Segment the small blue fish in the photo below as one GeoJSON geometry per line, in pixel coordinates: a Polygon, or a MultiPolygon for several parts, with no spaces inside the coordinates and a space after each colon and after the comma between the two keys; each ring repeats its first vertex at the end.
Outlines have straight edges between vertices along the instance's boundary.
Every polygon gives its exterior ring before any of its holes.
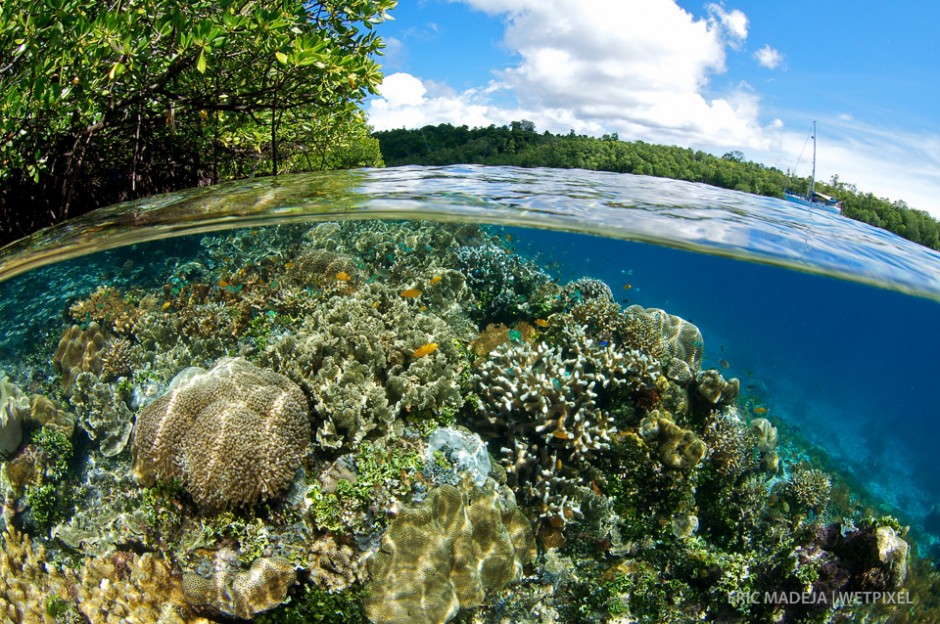
{"type": "Polygon", "coordinates": [[[610,344],[609,341],[605,341],[602,341],[599,343],[601,347],[606,347],[610,344]]]}

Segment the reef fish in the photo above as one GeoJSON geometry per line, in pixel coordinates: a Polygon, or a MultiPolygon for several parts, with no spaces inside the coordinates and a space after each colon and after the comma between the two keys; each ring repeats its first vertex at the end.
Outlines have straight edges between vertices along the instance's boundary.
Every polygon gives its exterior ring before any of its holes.
{"type": "Polygon", "coordinates": [[[543,319],[536,319],[534,322],[535,325],[542,328],[545,328],[549,326],[549,322],[547,320],[543,319]]]}
{"type": "Polygon", "coordinates": [[[438,343],[431,342],[422,346],[417,349],[412,353],[412,357],[417,358],[423,357],[432,353],[436,351],[438,347],[438,343]]]}
{"type": "Polygon", "coordinates": [[[400,292],[400,296],[404,298],[416,298],[421,295],[422,291],[416,288],[411,288],[400,292]]]}
{"type": "Polygon", "coordinates": [[[162,309],[164,311],[168,309],[172,304],[172,302],[170,301],[166,301],[162,306],[161,310],[162,309]]]}
{"type": "Polygon", "coordinates": [[[758,406],[760,407],[757,407],[752,410],[755,415],[762,415],[767,414],[768,410],[767,408],[763,406],[758,406]]]}
{"type": "Polygon", "coordinates": [[[432,285],[439,283],[443,278],[439,275],[437,275],[429,279],[429,284],[432,285]]]}
{"type": "Polygon", "coordinates": [[[335,276],[338,281],[347,282],[351,281],[351,277],[350,274],[344,271],[340,271],[335,276]]]}
{"type": "Polygon", "coordinates": [[[724,369],[728,369],[730,367],[730,363],[725,359],[724,360],[723,358],[718,360],[718,364],[724,369]]]}

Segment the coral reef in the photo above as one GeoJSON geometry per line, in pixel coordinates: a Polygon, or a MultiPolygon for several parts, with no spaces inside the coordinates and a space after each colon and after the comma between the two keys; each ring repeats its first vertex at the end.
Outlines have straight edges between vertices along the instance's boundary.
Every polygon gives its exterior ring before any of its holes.
{"type": "Polygon", "coordinates": [[[475,607],[482,603],[487,593],[495,591],[521,575],[522,567],[535,556],[535,546],[530,524],[515,506],[511,493],[498,492],[491,481],[485,489],[474,489],[465,494],[453,486],[445,485],[432,491],[421,507],[405,510],[391,523],[379,549],[368,562],[371,578],[365,609],[370,620],[377,624],[441,624],[453,618],[461,608],[475,607]]]}
{"type": "Polygon", "coordinates": [[[614,296],[609,286],[604,282],[595,278],[583,277],[567,283],[561,290],[561,298],[567,308],[580,303],[592,301],[598,301],[609,304],[614,302],[614,296]]]}
{"type": "Polygon", "coordinates": [[[74,431],[76,420],[72,414],[61,409],[49,399],[41,395],[35,394],[31,396],[30,409],[30,418],[34,423],[40,427],[44,427],[55,430],[63,434],[66,438],[70,438],[74,431]]]}
{"type": "Polygon", "coordinates": [[[30,411],[30,405],[28,397],[16,386],[8,380],[7,376],[1,376],[0,381],[0,455],[8,455],[19,447],[23,439],[23,425],[30,411]]]}
{"type": "Polygon", "coordinates": [[[479,435],[462,428],[443,427],[435,430],[428,438],[426,454],[426,463],[432,466],[436,464],[436,454],[440,454],[453,468],[453,474],[437,480],[457,485],[462,478],[469,477],[476,486],[483,487],[491,471],[491,460],[486,446],[479,435]]]}
{"type": "Polygon", "coordinates": [[[457,266],[466,277],[466,281],[475,300],[470,312],[471,317],[484,324],[497,322],[506,323],[521,319],[530,319],[544,316],[551,309],[553,300],[557,295],[557,286],[552,283],[549,276],[532,263],[493,244],[474,246],[464,246],[457,250],[457,266]]]}
{"type": "Polygon", "coordinates": [[[753,468],[756,461],[756,441],[741,418],[736,408],[727,407],[721,410],[712,412],[707,419],[703,438],[708,447],[710,465],[723,477],[734,478],[753,468]]]}
{"type": "Polygon", "coordinates": [[[286,378],[237,358],[224,358],[208,371],[184,371],[167,393],[145,407],[138,416],[133,442],[136,474],[147,485],[179,479],[198,504],[213,507],[256,503],[278,496],[291,481],[306,451],[310,430],[307,402],[302,392],[286,378]]]}
{"type": "Polygon", "coordinates": [[[119,290],[109,286],[100,286],[87,298],[74,303],[69,309],[69,313],[75,322],[81,324],[92,322],[99,324],[108,330],[120,334],[132,334],[135,324],[141,314],[141,310],[131,304],[128,300],[119,290]]]}
{"type": "Polygon", "coordinates": [[[101,371],[101,362],[99,354],[105,342],[106,338],[99,325],[95,322],[90,322],[85,329],[78,325],[72,325],[63,335],[59,342],[57,350],[53,358],[53,365],[62,373],[62,388],[67,397],[71,393],[72,385],[77,376],[83,372],[90,372],[98,375],[101,371]]]}
{"type": "Polygon", "coordinates": [[[239,569],[236,553],[230,549],[222,548],[207,561],[204,570],[185,572],[182,578],[182,591],[188,605],[201,612],[248,619],[258,614],[276,607],[285,601],[289,589],[296,581],[296,572],[288,560],[278,557],[266,557],[255,559],[247,570],[239,569]]]}

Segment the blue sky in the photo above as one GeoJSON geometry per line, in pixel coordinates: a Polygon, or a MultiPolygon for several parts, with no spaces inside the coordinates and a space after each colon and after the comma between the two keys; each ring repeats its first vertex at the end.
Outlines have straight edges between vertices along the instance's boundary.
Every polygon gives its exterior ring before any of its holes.
{"type": "Polygon", "coordinates": [[[740,149],[748,159],[809,175],[809,152],[800,157],[813,120],[818,122],[818,177],[827,180],[834,174],[863,190],[940,215],[940,2],[904,0],[892,3],[872,0],[698,2],[667,0],[401,0],[390,20],[377,28],[388,46],[381,60],[386,78],[380,95],[367,102],[370,123],[378,130],[431,124],[504,125],[521,118],[533,120],[539,130],[597,135],[616,131],[620,138],[693,147],[719,154],[740,149]]]}

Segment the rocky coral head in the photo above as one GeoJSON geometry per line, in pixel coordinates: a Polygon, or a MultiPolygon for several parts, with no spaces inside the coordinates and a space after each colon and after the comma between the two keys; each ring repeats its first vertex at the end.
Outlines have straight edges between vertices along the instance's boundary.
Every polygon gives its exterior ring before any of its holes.
{"type": "Polygon", "coordinates": [[[301,390],[286,377],[236,358],[223,358],[210,371],[187,372],[187,379],[141,410],[134,431],[133,445],[136,475],[147,485],[179,479],[199,505],[215,508],[249,504],[274,498],[288,486],[301,462],[311,435],[307,402],[301,390]]]}

